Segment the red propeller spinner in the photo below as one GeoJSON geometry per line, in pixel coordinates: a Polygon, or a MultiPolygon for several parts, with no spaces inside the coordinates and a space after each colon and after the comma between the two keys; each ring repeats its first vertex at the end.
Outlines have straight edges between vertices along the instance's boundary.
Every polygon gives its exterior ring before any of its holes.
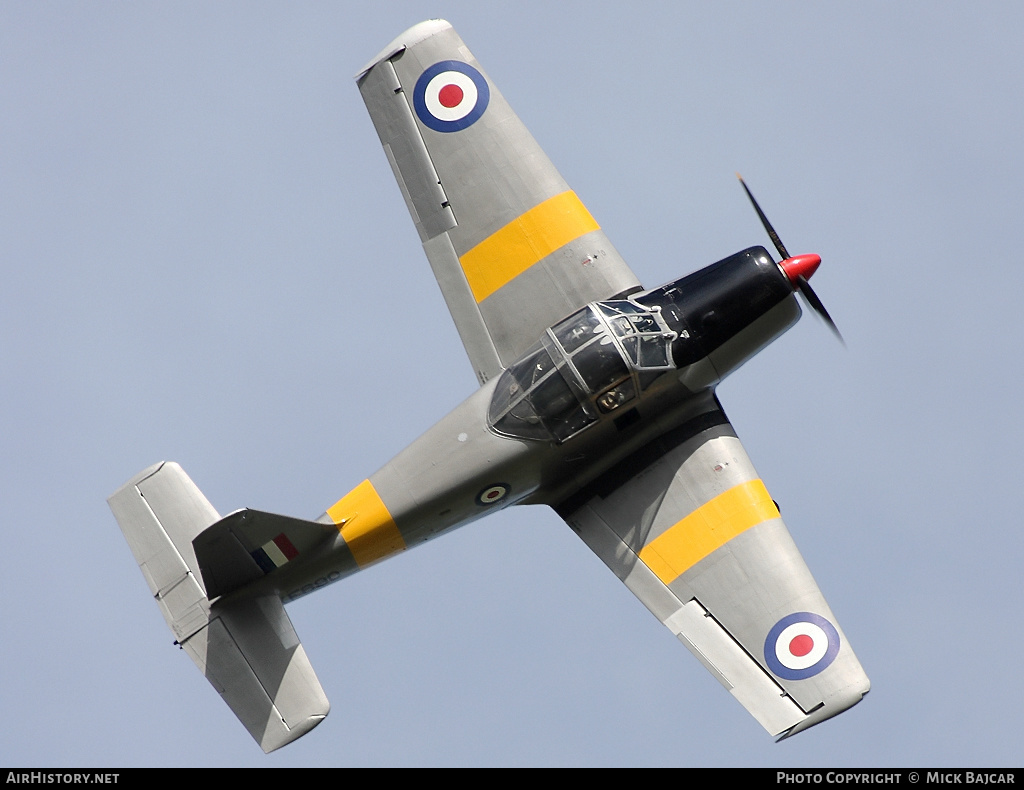
{"type": "Polygon", "coordinates": [[[792,284],[795,290],[799,288],[799,278],[802,277],[808,279],[812,276],[819,266],[821,262],[820,256],[816,254],[805,254],[788,258],[782,261],[780,265],[792,284]]]}
{"type": "Polygon", "coordinates": [[[779,264],[795,290],[799,291],[812,309],[826,322],[840,341],[846,344],[835,323],[811,287],[808,280],[817,269],[821,262],[820,256],[813,254],[790,256],[784,245],[741,176],[737,172],[737,177],[751,202],[763,226],[783,260],[779,264]]]}

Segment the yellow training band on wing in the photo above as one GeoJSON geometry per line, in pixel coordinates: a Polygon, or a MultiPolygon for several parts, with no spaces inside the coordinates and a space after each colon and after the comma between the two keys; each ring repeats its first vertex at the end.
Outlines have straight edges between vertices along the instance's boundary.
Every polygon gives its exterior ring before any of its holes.
{"type": "Polygon", "coordinates": [[[365,480],[326,512],[338,527],[357,564],[363,567],[404,549],[406,545],[391,515],[369,480],[365,480]]]}
{"type": "Polygon", "coordinates": [[[641,550],[639,557],[665,584],[669,584],[691,567],[733,538],[750,528],[767,520],[779,517],[779,511],[760,479],[737,485],[712,499],[657,537],[641,550]]]}
{"type": "Polygon", "coordinates": [[[460,262],[475,299],[479,303],[517,276],[551,253],[587,233],[599,229],[598,224],[573,191],[566,191],[539,204],[500,229],[461,256],[460,262]]]}

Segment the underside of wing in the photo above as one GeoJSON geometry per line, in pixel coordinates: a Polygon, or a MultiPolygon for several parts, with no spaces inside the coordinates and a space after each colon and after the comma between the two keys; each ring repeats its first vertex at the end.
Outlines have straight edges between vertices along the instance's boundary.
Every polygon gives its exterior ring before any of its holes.
{"type": "Polygon", "coordinates": [[[588,303],[640,288],[637,280],[578,197],[570,189],[449,23],[434,19],[411,28],[396,39],[359,73],[357,82],[435,274],[481,384],[517,359],[550,325],[588,303]]]}
{"type": "Polygon", "coordinates": [[[767,492],[717,401],[709,398],[707,411],[632,455],[557,508],[572,528],[662,623],[674,633],[772,735],[786,737],[837,714],[857,703],[869,689],[869,682],[767,492]]]}

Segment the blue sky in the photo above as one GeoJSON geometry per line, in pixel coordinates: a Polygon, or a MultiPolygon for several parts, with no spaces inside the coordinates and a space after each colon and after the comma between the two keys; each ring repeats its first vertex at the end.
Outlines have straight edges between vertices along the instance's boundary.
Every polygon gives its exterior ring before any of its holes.
{"type": "Polygon", "coordinates": [[[0,390],[5,544],[0,763],[36,766],[368,766],[433,765],[1020,766],[1024,703],[1020,516],[1019,305],[1024,269],[1016,259],[1024,185],[1024,10],[1012,3],[666,3],[400,2],[365,4],[0,2],[0,390]],[[721,386],[720,398],[874,685],[864,703],[840,717],[778,746],[548,509],[512,508],[382,564],[288,607],[334,709],[316,732],[267,758],[171,639],[104,499],[138,470],[160,459],[178,460],[222,513],[243,506],[313,518],[472,392],[475,381],[351,75],[410,24],[435,16],[448,18],[644,283],[651,288],[766,238],[732,173],[742,172],[790,250],[823,256],[813,284],[846,338],[845,350],[812,314],[721,386]]]}

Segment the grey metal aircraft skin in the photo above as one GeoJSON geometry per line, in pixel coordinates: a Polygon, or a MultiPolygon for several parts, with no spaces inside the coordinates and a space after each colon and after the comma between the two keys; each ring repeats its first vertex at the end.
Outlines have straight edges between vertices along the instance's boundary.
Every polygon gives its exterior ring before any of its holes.
{"type": "Polygon", "coordinates": [[[139,473],[110,497],[109,504],[178,643],[185,649],[265,752],[301,737],[326,717],[330,706],[284,609],[284,604],[437,535],[513,504],[547,504],[772,735],[784,738],[848,709],[869,691],[869,681],[715,396],[716,384],[799,320],[798,290],[830,321],[807,283],[818,256],[790,258],[761,214],[783,260],[777,263],[763,247],[752,247],[662,287],[646,290],[539,147],[447,21],[431,20],[408,29],[359,72],[356,80],[481,386],[441,421],[312,522],[246,509],[221,517],[177,464],[159,463],[139,473]]]}

